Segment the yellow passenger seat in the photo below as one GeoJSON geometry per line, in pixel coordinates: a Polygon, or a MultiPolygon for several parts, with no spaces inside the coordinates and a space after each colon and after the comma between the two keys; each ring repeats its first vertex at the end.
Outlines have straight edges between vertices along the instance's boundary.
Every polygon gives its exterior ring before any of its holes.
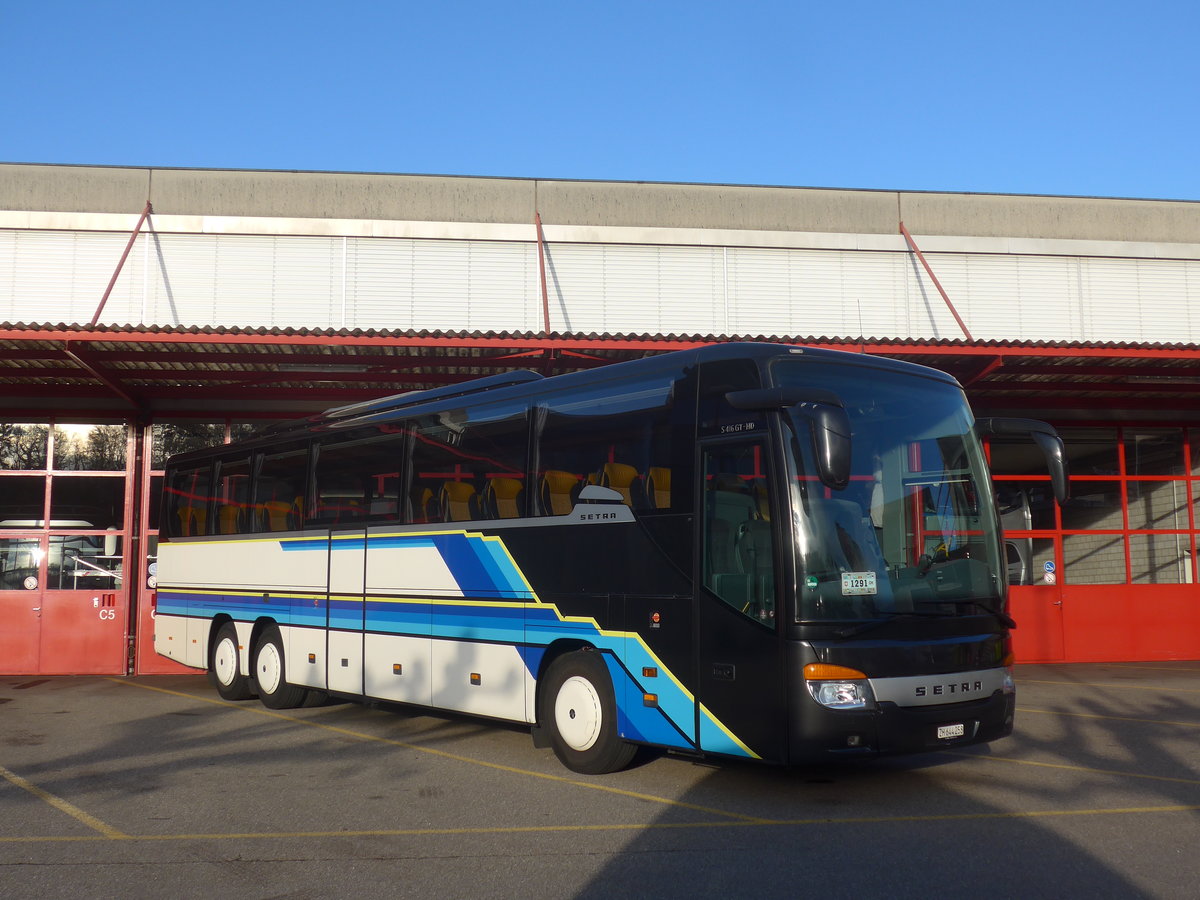
{"type": "Polygon", "coordinates": [[[520,514],[520,506],[523,484],[521,480],[509,477],[496,477],[488,480],[484,490],[483,508],[485,516],[493,518],[517,518],[520,514]]]}
{"type": "Polygon", "coordinates": [[[580,485],[580,480],[577,475],[563,470],[549,469],[543,473],[541,483],[541,498],[543,511],[555,515],[564,515],[570,513],[574,505],[574,496],[580,485]]]}
{"type": "Polygon", "coordinates": [[[443,485],[440,495],[440,503],[443,521],[467,521],[478,518],[478,500],[474,486],[468,483],[449,481],[443,485]]]}
{"type": "Polygon", "coordinates": [[[647,496],[653,508],[658,509],[668,509],[671,505],[671,469],[666,467],[651,467],[648,471],[646,482],[646,488],[647,496]]]}
{"type": "Polygon", "coordinates": [[[634,467],[626,464],[611,462],[604,464],[599,484],[617,491],[621,494],[624,503],[628,506],[633,507],[633,493],[638,473],[634,467]]]}

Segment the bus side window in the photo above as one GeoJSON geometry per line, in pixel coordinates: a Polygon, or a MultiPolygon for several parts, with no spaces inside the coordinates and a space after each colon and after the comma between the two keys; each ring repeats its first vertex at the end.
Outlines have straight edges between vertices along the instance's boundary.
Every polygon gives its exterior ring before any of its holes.
{"type": "Polygon", "coordinates": [[[678,373],[665,372],[619,384],[600,384],[583,391],[553,395],[538,408],[537,461],[539,477],[538,499],[533,515],[561,515],[570,508],[579,489],[591,483],[617,490],[625,504],[638,511],[669,510],[672,499],[670,482],[672,401],[678,373]],[[577,481],[572,487],[563,474],[571,474],[577,481]]]}
{"type": "Polygon", "coordinates": [[[164,490],[165,510],[162,527],[170,537],[185,537],[205,534],[210,497],[211,465],[205,465],[201,467],[175,470],[168,474],[164,490]]]}
{"type": "Polygon", "coordinates": [[[424,417],[414,424],[412,505],[415,518],[424,506],[426,521],[454,522],[517,518],[527,514],[528,492],[525,487],[528,434],[528,408],[523,400],[516,404],[500,403],[460,410],[450,410],[424,417]]]}
{"type": "Polygon", "coordinates": [[[214,494],[215,500],[213,515],[209,522],[208,533],[226,535],[243,533],[251,530],[250,477],[250,460],[247,456],[238,458],[219,460],[214,494]]]}
{"type": "Polygon", "coordinates": [[[255,484],[253,508],[256,514],[255,529],[259,531],[275,532],[299,529],[302,525],[308,473],[308,455],[306,446],[296,446],[262,455],[255,484]]]}
{"type": "Polygon", "coordinates": [[[357,430],[346,435],[330,436],[317,443],[314,471],[314,493],[309,524],[336,525],[397,521],[400,517],[400,491],[401,473],[407,442],[407,431],[386,424],[357,430]]]}

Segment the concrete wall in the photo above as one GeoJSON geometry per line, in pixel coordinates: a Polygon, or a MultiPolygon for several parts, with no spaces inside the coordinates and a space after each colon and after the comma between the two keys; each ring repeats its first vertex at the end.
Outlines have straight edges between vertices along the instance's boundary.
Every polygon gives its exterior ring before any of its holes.
{"type": "Polygon", "coordinates": [[[410,175],[129,168],[0,164],[0,210],[137,214],[150,198],[157,214],[529,224],[538,209],[547,225],[729,229],[782,232],[895,235],[901,218],[913,235],[1055,239],[1153,243],[1200,244],[1200,203],[1194,202],[709,185],[568,181],[410,175]]]}

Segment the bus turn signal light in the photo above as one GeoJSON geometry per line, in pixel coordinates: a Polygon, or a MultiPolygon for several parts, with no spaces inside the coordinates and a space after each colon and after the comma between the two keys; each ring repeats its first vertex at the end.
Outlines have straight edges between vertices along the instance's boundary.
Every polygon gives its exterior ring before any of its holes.
{"type": "Polygon", "coordinates": [[[804,667],[803,672],[805,680],[864,680],[868,678],[866,674],[858,670],[846,667],[821,663],[810,663],[804,667]]]}

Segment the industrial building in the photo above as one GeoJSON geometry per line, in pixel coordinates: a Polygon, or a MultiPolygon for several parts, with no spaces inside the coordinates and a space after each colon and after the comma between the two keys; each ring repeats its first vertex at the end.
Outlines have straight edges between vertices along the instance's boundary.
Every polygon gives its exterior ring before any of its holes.
{"type": "Polygon", "coordinates": [[[947,370],[963,384],[977,414],[1043,418],[1058,426],[1067,444],[1073,498],[1057,507],[1036,449],[995,441],[990,453],[1006,533],[1016,652],[1020,661],[1162,660],[1200,657],[1200,586],[1196,585],[1200,479],[1200,202],[338,173],[9,165],[0,165],[0,672],[7,674],[166,672],[175,666],[152,652],[153,593],[162,465],[168,454],[252,433],[264,424],[345,403],[527,367],[550,375],[720,340],[776,341],[899,358],[947,370]]]}

